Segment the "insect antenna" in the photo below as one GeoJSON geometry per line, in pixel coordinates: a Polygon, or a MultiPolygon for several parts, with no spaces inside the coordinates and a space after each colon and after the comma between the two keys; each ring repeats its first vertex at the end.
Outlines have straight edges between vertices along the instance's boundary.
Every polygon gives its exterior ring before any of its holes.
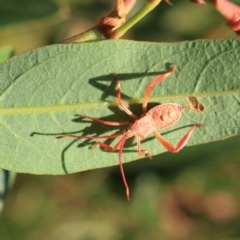
{"type": "Polygon", "coordinates": [[[126,178],[124,172],[124,170],[121,157],[122,155],[123,149],[125,142],[126,138],[123,137],[120,141],[119,152],[119,164],[120,170],[122,177],[123,182],[126,190],[126,197],[129,202],[130,200],[130,196],[129,189],[126,178]]]}
{"type": "Polygon", "coordinates": [[[96,136],[80,136],[72,134],[68,134],[62,135],[56,137],[57,139],[69,137],[80,139],[93,139],[104,138],[108,139],[113,138],[115,138],[122,135],[122,133],[119,133],[110,135],[96,136]]]}

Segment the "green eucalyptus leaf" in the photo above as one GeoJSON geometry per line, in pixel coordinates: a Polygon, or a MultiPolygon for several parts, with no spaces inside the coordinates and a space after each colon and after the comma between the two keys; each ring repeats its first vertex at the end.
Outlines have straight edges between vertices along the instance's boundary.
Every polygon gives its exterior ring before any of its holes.
{"type": "MultiPolygon", "coordinates": [[[[173,43],[154,43],[117,40],[102,41],[91,43],[55,45],[32,50],[8,60],[0,65],[0,167],[11,170],[39,174],[62,174],[109,166],[118,164],[118,153],[104,150],[98,147],[91,149],[93,140],[66,138],[56,140],[56,136],[66,133],[74,133],[80,135],[108,135],[119,131],[118,127],[104,125],[84,119],[79,119],[78,114],[83,114],[111,121],[134,121],[126,113],[119,109],[116,98],[116,82],[114,76],[116,72],[120,78],[122,97],[134,113],[141,115],[141,105],[146,87],[150,80],[160,74],[167,72],[172,64],[176,63],[177,67],[175,72],[161,83],[155,86],[149,100],[151,106],[162,103],[177,103],[188,106],[180,120],[169,128],[159,131],[175,146],[192,124],[204,124],[203,128],[196,129],[192,135],[187,145],[200,144],[224,139],[239,134],[240,72],[239,58],[240,44],[240,39],[227,39],[223,40],[200,40],[191,42],[173,43]],[[191,110],[189,98],[193,105],[191,110]]],[[[151,135],[142,141],[142,149],[149,150],[153,156],[167,150],[151,135]]],[[[123,156],[123,162],[133,161],[143,157],[138,155],[136,148],[136,141],[128,140],[125,145],[123,156]]],[[[104,141],[112,146],[119,140],[109,139],[104,141]]]]}

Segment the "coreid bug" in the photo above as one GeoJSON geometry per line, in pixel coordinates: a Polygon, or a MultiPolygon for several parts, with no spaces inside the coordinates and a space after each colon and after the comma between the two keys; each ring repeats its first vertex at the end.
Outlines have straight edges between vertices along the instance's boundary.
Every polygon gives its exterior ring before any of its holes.
{"type": "Polygon", "coordinates": [[[173,153],[179,152],[186,144],[194,130],[204,126],[201,124],[197,124],[193,125],[185,135],[181,138],[176,148],[156,131],[159,130],[164,129],[171,126],[177,122],[180,118],[183,111],[186,107],[179,105],[175,103],[167,103],[158,105],[147,111],[148,100],[150,96],[152,89],[155,84],[159,83],[169,76],[174,72],[176,65],[174,65],[170,71],[164,74],[159,75],[149,83],[146,89],[142,106],[142,115],[139,117],[132,113],[125,105],[122,101],[121,97],[120,86],[120,80],[116,75],[117,83],[117,100],[120,107],[130,116],[135,120],[133,123],[129,122],[118,122],[106,121],[88,116],[84,115],[78,115],[82,118],[86,118],[99,123],[112,126],[128,126],[127,130],[122,133],[100,136],[79,136],[71,134],[61,135],[56,138],[61,138],[70,137],[79,139],[83,138],[88,139],[98,139],[103,138],[107,139],[122,136],[118,142],[112,147],[104,142],[97,141],[93,146],[93,148],[99,145],[103,148],[110,151],[114,151],[119,149],[119,153],[118,158],[122,177],[126,190],[126,194],[127,200],[130,200],[130,196],[129,189],[125,176],[122,164],[122,158],[121,158],[125,141],[129,138],[135,136],[137,139],[137,150],[140,155],[146,155],[151,158],[150,152],[146,150],[141,150],[141,140],[147,136],[148,134],[153,133],[159,142],[169,151],[173,153]]]}

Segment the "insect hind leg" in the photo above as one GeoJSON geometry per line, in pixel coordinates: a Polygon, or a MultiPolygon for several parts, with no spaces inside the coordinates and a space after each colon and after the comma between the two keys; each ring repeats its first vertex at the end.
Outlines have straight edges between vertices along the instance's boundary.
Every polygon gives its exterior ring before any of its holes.
{"type": "Polygon", "coordinates": [[[152,91],[153,86],[158,83],[162,82],[166,77],[170,76],[174,72],[176,68],[176,64],[175,64],[170,71],[164,74],[162,74],[153,79],[148,85],[146,89],[143,102],[142,106],[142,110],[144,111],[142,113],[144,116],[147,111],[147,106],[150,95],[152,91]]]}
{"type": "Polygon", "coordinates": [[[179,141],[177,145],[177,147],[175,147],[170,143],[156,131],[153,132],[154,135],[161,144],[169,151],[173,153],[176,153],[180,151],[187,143],[191,135],[196,128],[201,128],[205,126],[201,124],[195,124],[197,125],[193,125],[189,130],[179,141]]]}

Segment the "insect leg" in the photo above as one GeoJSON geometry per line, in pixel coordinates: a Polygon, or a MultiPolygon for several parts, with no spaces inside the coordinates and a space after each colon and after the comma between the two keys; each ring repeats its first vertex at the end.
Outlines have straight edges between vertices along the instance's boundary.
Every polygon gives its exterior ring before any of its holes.
{"type": "Polygon", "coordinates": [[[119,126],[130,125],[133,123],[129,122],[119,122],[105,121],[98,118],[94,118],[89,116],[83,115],[80,114],[79,117],[82,118],[86,118],[91,120],[97,122],[107,125],[114,126],[119,126]]]}
{"type": "Polygon", "coordinates": [[[121,97],[120,86],[120,80],[118,76],[116,74],[115,76],[117,80],[117,97],[119,106],[130,116],[135,119],[138,119],[138,117],[129,110],[122,101],[121,97]]]}
{"type": "Polygon", "coordinates": [[[114,147],[112,147],[109,145],[105,143],[97,141],[93,146],[94,148],[96,145],[100,145],[103,148],[110,151],[114,151],[118,149],[119,149],[119,162],[120,170],[122,177],[123,181],[126,191],[126,197],[128,201],[130,200],[130,196],[129,189],[125,176],[123,166],[121,157],[122,155],[123,148],[126,138],[124,137],[122,137],[116,144],[114,147]]]}
{"type": "Polygon", "coordinates": [[[139,137],[137,137],[137,148],[139,155],[147,155],[147,158],[148,156],[151,160],[151,156],[149,151],[147,150],[141,150],[141,138],[139,137]]]}
{"type": "MultiPolygon", "coordinates": [[[[80,136],[72,134],[69,134],[61,135],[57,137],[58,139],[61,138],[69,137],[81,139],[82,138],[89,139],[106,138],[115,138],[122,135],[121,133],[117,134],[108,135],[100,136],[80,136]]],[[[97,122],[107,125],[114,126],[121,126],[128,125],[128,126],[132,124],[131,122],[118,122],[106,121],[96,118],[91,117],[89,116],[83,115],[79,115],[79,117],[86,118],[91,120],[97,122]]]]}
{"type": "Polygon", "coordinates": [[[169,76],[175,71],[176,65],[174,65],[170,71],[164,74],[162,74],[158,76],[149,83],[146,89],[143,102],[142,107],[143,113],[142,111],[143,116],[147,111],[147,108],[148,100],[150,96],[152,89],[155,84],[159,83],[165,79],[165,78],[169,76]]]}
{"type": "MultiPolygon", "coordinates": [[[[124,144],[126,139],[125,137],[122,137],[116,144],[113,148],[109,145],[103,142],[98,141],[91,147],[94,148],[98,145],[99,145],[103,148],[110,151],[114,151],[118,149],[119,149],[119,160],[120,170],[125,188],[126,190],[126,196],[128,201],[130,200],[130,196],[129,189],[125,176],[121,158],[124,144]]],[[[116,134],[101,136],[79,136],[71,134],[62,135],[57,137],[58,139],[61,138],[70,137],[80,139],[82,138],[87,139],[91,139],[104,138],[108,139],[111,138],[115,138],[123,134],[121,133],[117,134],[116,134]]]]}
{"type": "Polygon", "coordinates": [[[122,133],[118,133],[116,134],[109,135],[97,136],[80,136],[72,134],[69,134],[61,135],[55,138],[57,138],[57,139],[69,137],[80,139],[98,139],[102,138],[107,139],[114,138],[118,137],[122,135],[122,133]]]}
{"type": "Polygon", "coordinates": [[[154,135],[161,144],[169,151],[173,153],[176,153],[180,151],[186,144],[194,130],[197,128],[203,127],[203,125],[201,124],[197,124],[193,126],[192,126],[188,132],[182,137],[178,143],[177,147],[176,148],[164,138],[156,131],[153,132],[154,135]]]}

